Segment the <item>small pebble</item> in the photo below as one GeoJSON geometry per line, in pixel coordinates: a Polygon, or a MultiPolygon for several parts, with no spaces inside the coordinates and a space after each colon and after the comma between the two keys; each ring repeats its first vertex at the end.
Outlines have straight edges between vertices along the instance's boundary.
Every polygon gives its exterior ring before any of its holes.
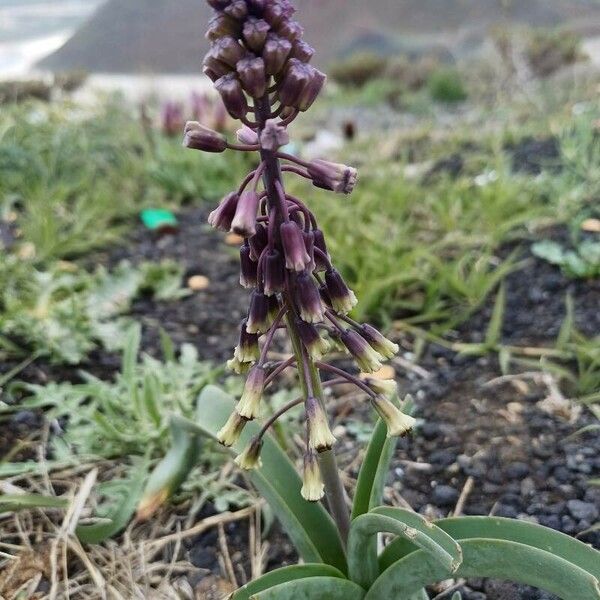
{"type": "Polygon", "coordinates": [[[210,284],[210,280],[206,276],[200,275],[194,275],[188,279],[187,284],[188,288],[194,291],[200,291],[208,288],[210,284]]]}
{"type": "Polygon", "coordinates": [[[436,505],[442,507],[446,507],[454,505],[457,501],[459,496],[459,492],[454,488],[450,486],[444,485],[438,485],[433,489],[432,494],[432,502],[436,505]]]}
{"type": "Polygon", "coordinates": [[[590,522],[594,522],[598,520],[600,513],[598,509],[594,504],[575,499],[567,501],[567,507],[569,512],[573,518],[579,521],[585,520],[590,522]]]}

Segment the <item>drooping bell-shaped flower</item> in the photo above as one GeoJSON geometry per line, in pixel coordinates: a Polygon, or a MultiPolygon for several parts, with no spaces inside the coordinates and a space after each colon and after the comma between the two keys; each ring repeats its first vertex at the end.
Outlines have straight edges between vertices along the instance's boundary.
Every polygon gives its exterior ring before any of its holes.
{"type": "Polygon", "coordinates": [[[250,246],[245,244],[240,249],[240,285],[247,289],[252,289],[258,285],[258,266],[256,262],[252,260],[250,246]]]}
{"type": "Polygon", "coordinates": [[[250,443],[242,452],[241,454],[236,457],[235,462],[241,469],[250,471],[261,467],[262,463],[260,455],[263,443],[261,438],[255,437],[250,443]]]}
{"type": "Polygon", "coordinates": [[[366,340],[353,330],[346,330],[341,335],[341,340],[344,345],[353,356],[361,370],[366,373],[372,373],[379,370],[382,366],[381,362],[382,358],[368,343],[366,340]]]}
{"type": "Polygon", "coordinates": [[[320,159],[315,159],[308,164],[307,170],[312,179],[315,186],[338,193],[350,194],[353,190],[357,179],[357,170],[346,165],[335,163],[320,159]]]}
{"type": "Polygon", "coordinates": [[[280,228],[281,240],[283,246],[286,262],[286,268],[293,271],[299,272],[304,271],[310,263],[310,257],[306,250],[303,234],[298,224],[292,221],[282,224],[280,228]]]}
{"type": "Polygon", "coordinates": [[[233,232],[247,238],[256,234],[256,220],[260,202],[260,198],[256,191],[252,190],[246,190],[240,195],[237,206],[235,215],[232,222],[231,229],[233,232]]]}
{"type": "Polygon", "coordinates": [[[324,321],[324,314],[322,301],[317,287],[311,275],[306,272],[303,272],[297,275],[296,280],[297,302],[301,319],[309,323],[318,323],[324,321]]]}
{"type": "Polygon", "coordinates": [[[357,305],[357,299],[354,293],[347,285],[338,271],[332,268],[326,271],[325,276],[325,282],[331,301],[333,309],[340,314],[347,314],[357,305]]]}
{"type": "Polygon", "coordinates": [[[248,420],[256,419],[259,415],[261,398],[264,390],[266,375],[264,368],[259,365],[255,365],[250,371],[247,378],[242,396],[236,409],[238,414],[248,420]]]}
{"type": "Polygon", "coordinates": [[[389,399],[394,399],[397,395],[397,382],[393,379],[380,379],[369,377],[364,379],[364,381],[369,388],[376,394],[381,395],[389,399]]]}
{"type": "Polygon", "coordinates": [[[387,437],[402,437],[412,430],[416,424],[416,420],[412,417],[403,413],[388,399],[379,395],[371,400],[373,406],[380,417],[386,424],[388,431],[387,437]]]}
{"type": "Polygon", "coordinates": [[[301,494],[304,499],[310,502],[319,502],[324,496],[324,485],[318,463],[317,453],[308,449],[304,456],[303,483],[301,490],[301,494]]]}
{"type": "Polygon", "coordinates": [[[305,407],[308,426],[308,444],[310,449],[319,452],[331,449],[336,440],[329,427],[327,416],[319,400],[313,397],[308,397],[305,402],[305,407]]]}
{"type": "Polygon", "coordinates": [[[247,93],[254,98],[258,98],[263,96],[266,90],[267,81],[264,62],[262,58],[258,57],[250,57],[239,60],[237,63],[236,69],[240,79],[242,86],[247,93]]]}
{"type": "Polygon", "coordinates": [[[375,350],[385,358],[390,359],[397,355],[399,351],[399,346],[391,341],[375,328],[368,324],[363,324],[360,329],[360,334],[371,346],[375,350]]]}
{"type": "Polygon", "coordinates": [[[247,333],[265,333],[268,329],[270,324],[269,305],[268,297],[256,290],[251,294],[249,313],[247,323],[247,333]]]}
{"type": "Polygon", "coordinates": [[[217,434],[217,438],[220,443],[228,447],[230,447],[237,443],[246,424],[247,420],[240,416],[237,412],[233,412],[223,427],[217,434]]]}
{"type": "Polygon", "coordinates": [[[248,47],[255,53],[260,53],[263,49],[270,29],[270,25],[262,19],[252,17],[247,19],[243,28],[243,37],[248,47]]]}
{"type": "Polygon", "coordinates": [[[283,258],[281,254],[276,248],[266,253],[264,260],[263,268],[264,280],[264,291],[265,295],[270,296],[282,292],[285,287],[285,266],[283,258]]]}
{"type": "Polygon", "coordinates": [[[320,336],[319,332],[315,326],[300,319],[296,319],[296,327],[301,340],[309,355],[314,360],[320,360],[329,350],[329,344],[326,339],[320,336]]]}
{"type": "Polygon", "coordinates": [[[269,34],[263,49],[262,56],[265,63],[266,74],[273,76],[278,75],[283,69],[290,53],[292,49],[292,45],[290,41],[273,34],[269,34]]]}
{"type": "Polygon", "coordinates": [[[241,363],[254,363],[259,359],[260,353],[258,338],[258,334],[247,333],[247,319],[243,319],[240,329],[239,340],[234,352],[234,357],[241,363]]]}
{"type": "Polygon", "coordinates": [[[216,209],[209,214],[208,223],[215,228],[226,232],[230,231],[232,222],[236,212],[239,196],[237,193],[230,193],[224,198],[216,209]]]}

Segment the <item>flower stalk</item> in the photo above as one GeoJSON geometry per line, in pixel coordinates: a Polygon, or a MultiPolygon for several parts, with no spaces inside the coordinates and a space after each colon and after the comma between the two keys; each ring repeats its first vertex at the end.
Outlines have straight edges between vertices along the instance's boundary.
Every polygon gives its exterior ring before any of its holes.
{"type": "Polygon", "coordinates": [[[349,533],[350,515],[333,448],[336,441],[328,424],[327,405],[322,389],[321,372],[329,372],[352,383],[369,396],[376,412],[388,422],[391,435],[402,435],[412,425],[377,388],[321,360],[332,342],[346,347],[362,371],[373,372],[398,348],[372,327],[353,322],[348,316],[358,301],[333,264],[323,234],[307,202],[286,193],[283,173],[307,178],[314,186],[338,193],[351,194],[357,181],[356,169],[327,159],[304,160],[281,150],[290,141],[288,126],[315,102],[327,77],[309,63],[315,51],[302,40],[303,28],[293,20],[294,8],[289,0],[207,0],[216,11],[206,34],[212,46],[204,61],[204,72],[212,79],[229,114],[243,123],[237,134],[238,144],[231,143],[221,134],[192,123],[186,125],[184,146],[209,152],[241,151],[259,153],[259,166],[245,177],[238,189],[225,197],[208,219],[214,228],[239,234],[245,239],[240,251],[241,285],[250,290],[250,305],[230,367],[238,373],[249,373],[244,392],[235,410],[218,435],[224,445],[236,445],[246,423],[259,417],[262,397],[267,388],[284,369],[296,368],[304,396],[268,418],[259,435],[238,455],[237,464],[244,469],[259,468],[263,434],[286,412],[303,403],[306,423],[306,445],[302,494],[307,501],[316,502],[325,497],[344,543],[349,533]],[[276,332],[285,329],[293,348],[293,357],[274,366],[267,361],[276,332]]]}

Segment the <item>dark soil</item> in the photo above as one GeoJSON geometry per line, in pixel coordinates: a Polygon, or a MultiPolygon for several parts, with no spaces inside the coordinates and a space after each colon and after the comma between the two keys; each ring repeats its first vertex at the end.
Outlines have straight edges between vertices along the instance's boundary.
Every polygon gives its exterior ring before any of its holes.
{"type": "MultiPolygon", "coordinates": [[[[441,346],[431,345],[419,366],[431,374],[427,377],[398,369],[401,390],[414,394],[423,424],[415,435],[400,442],[390,475],[387,499],[391,502],[399,493],[416,510],[433,518],[451,514],[468,478],[473,477],[473,488],[464,505],[464,515],[492,514],[534,521],[572,535],[580,534],[600,518],[600,489],[589,486],[586,481],[600,473],[600,438],[592,433],[568,439],[576,430],[594,421],[585,410],[573,423],[564,414],[548,414],[537,404],[549,394],[542,382],[525,379],[519,383],[486,384],[502,374],[495,357],[464,357],[441,346]]],[[[221,361],[230,356],[247,302],[247,292],[239,287],[236,251],[223,244],[223,236],[205,227],[206,210],[194,209],[181,218],[181,230],[173,236],[158,238],[139,226],[126,245],[94,259],[112,265],[125,258],[134,262],[172,258],[184,263],[187,277],[198,274],[209,277],[210,287],[178,302],[158,302],[146,297],[135,302],[132,314],[144,324],[143,349],[149,353],[159,355],[158,332],[162,326],[177,344],[190,341],[197,347],[202,358],[221,361]]],[[[565,298],[568,292],[573,297],[576,327],[589,337],[600,333],[600,315],[597,311],[600,281],[569,281],[554,267],[530,255],[526,266],[506,279],[507,300],[502,341],[513,345],[544,346],[554,342],[565,315],[565,298]]],[[[463,591],[465,600],[531,599],[546,600],[553,596],[518,586],[499,585],[485,580],[471,582],[463,591]]],[[[217,534],[210,532],[188,545],[188,557],[197,566],[216,575],[219,571],[217,534]]],[[[494,301],[491,297],[482,309],[455,333],[456,340],[478,342],[484,337],[494,301]]],[[[295,552],[277,527],[270,533],[269,569],[295,561],[295,552]]],[[[21,379],[43,381],[77,378],[73,371],[35,363],[23,371],[21,379]]],[[[246,525],[237,524],[227,527],[228,542],[237,562],[245,564],[249,558],[246,525]]],[[[335,422],[348,430],[340,445],[342,462],[349,465],[358,445],[348,426],[352,419],[365,420],[364,411],[355,410],[335,422]]],[[[118,367],[118,358],[98,351],[83,368],[109,378],[118,367]]],[[[31,422],[9,439],[10,444],[40,423],[31,422]]],[[[600,548],[600,534],[592,533],[581,538],[600,548]]],[[[411,350],[410,340],[400,340],[406,353],[411,350]]],[[[13,423],[27,418],[18,414],[13,423]]]]}

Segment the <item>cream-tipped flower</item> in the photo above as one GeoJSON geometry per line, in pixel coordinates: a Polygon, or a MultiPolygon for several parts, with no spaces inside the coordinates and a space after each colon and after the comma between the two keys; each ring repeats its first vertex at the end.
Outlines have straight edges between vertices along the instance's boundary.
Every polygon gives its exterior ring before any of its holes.
{"type": "Polygon", "coordinates": [[[379,370],[381,367],[382,356],[372,348],[364,338],[356,332],[352,330],[346,330],[341,336],[341,340],[348,350],[353,356],[357,364],[361,370],[366,373],[373,373],[379,370]]]}
{"type": "Polygon", "coordinates": [[[226,423],[217,434],[217,438],[220,443],[228,447],[232,446],[238,441],[248,420],[244,418],[236,412],[233,412],[226,423]]]}
{"type": "Polygon", "coordinates": [[[247,319],[243,319],[240,330],[239,342],[234,351],[234,359],[241,363],[253,363],[257,361],[260,355],[260,351],[258,341],[258,334],[251,334],[246,331],[247,323],[247,319]]]}
{"type": "Polygon", "coordinates": [[[373,349],[384,357],[390,359],[397,355],[399,351],[399,346],[388,339],[380,332],[370,325],[364,324],[360,329],[360,333],[364,339],[366,339],[373,349]]]}
{"type": "Polygon", "coordinates": [[[358,301],[354,293],[347,285],[337,270],[332,268],[327,270],[325,274],[325,283],[333,309],[337,312],[343,314],[349,313],[356,305],[358,301]]]}
{"type": "Polygon", "coordinates": [[[310,502],[319,502],[324,496],[324,484],[322,480],[316,453],[309,450],[304,457],[303,484],[301,490],[301,494],[304,499],[310,502]]]}
{"type": "Polygon", "coordinates": [[[304,346],[313,360],[320,360],[330,349],[330,345],[328,341],[320,336],[319,332],[315,326],[300,319],[296,319],[296,325],[298,333],[304,346]]]}
{"type": "Polygon", "coordinates": [[[235,462],[238,466],[244,470],[253,470],[262,467],[262,462],[260,456],[263,442],[261,438],[255,437],[250,443],[243,451],[243,452],[236,457],[235,462]]]}
{"type": "Polygon", "coordinates": [[[367,385],[371,390],[377,394],[384,396],[389,399],[397,397],[397,382],[393,379],[378,379],[369,377],[364,380],[367,385]]]}
{"type": "Polygon", "coordinates": [[[242,362],[234,355],[234,357],[227,361],[226,366],[228,370],[238,375],[246,374],[249,370],[252,363],[242,362]]]}
{"type": "Polygon", "coordinates": [[[260,404],[264,388],[266,376],[265,370],[262,366],[258,365],[252,368],[249,373],[246,382],[243,393],[236,410],[243,417],[248,420],[253,420],[259,416],[260,404]]]}
{"type": "Polygon", "coordinates": [[[318,452],[322,452],[331,449],[336,440],[330,429],[326,413],[318,399],[309,396],[305,403],[305,407],[308,424],[308,435],[309,439],[308,444],[310,449],[318,452]]]}
{"type": "Polygon", "coordinates": [[[401,412],[391,401],[380,395],[372,399],[373,406],[381,418],[386,424],[388,430],[387,437],[400,437],[404,436],[412,430],[416,424],[416,420],[412,417],[401,412]]]}

